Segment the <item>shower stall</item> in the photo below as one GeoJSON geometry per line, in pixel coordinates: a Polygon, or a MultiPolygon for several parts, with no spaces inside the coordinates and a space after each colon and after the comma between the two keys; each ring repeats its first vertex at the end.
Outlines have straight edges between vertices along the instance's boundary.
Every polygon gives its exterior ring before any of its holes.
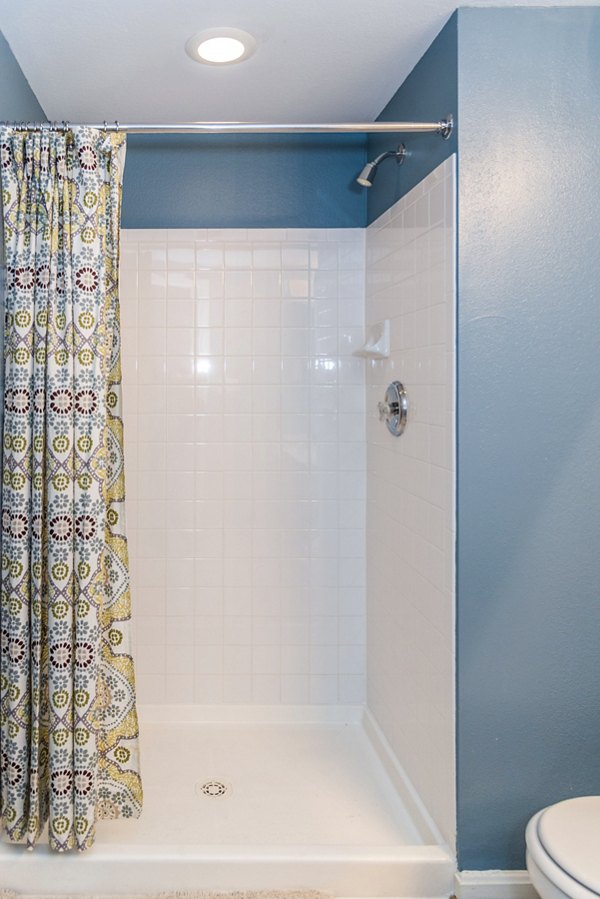
{"type": "Polygon", "coordinates": [[[442,897],[451,893],[455,866],[454,733],[454,494],[455,159],[450,157],[366,229],[265,229],[123,230],[121,237],[121,325],[128,532],[145,809],[139,820],[101,820],[94,849],[79,855],[56,855],[40,844],[32,854],[1,846],[2,885],[30,894],[41,890],[121,894],[177,889],[323,889],[341,897],[442,897]],[[377,410],[391,382],[402,382],[409,402],[406,429],[393,437],[377,410]],[[389,353],[360,350],[382,324],[389,332],[389,353]]]}

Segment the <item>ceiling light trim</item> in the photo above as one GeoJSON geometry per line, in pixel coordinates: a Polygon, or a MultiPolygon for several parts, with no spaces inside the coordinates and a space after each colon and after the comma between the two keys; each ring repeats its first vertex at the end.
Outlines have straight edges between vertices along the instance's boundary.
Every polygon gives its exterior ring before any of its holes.
{"type": "Polygon", "coordinates": [[[186,54],[194,61],[208,66],[225,66],[237,64],[249,58],[255,51],[257,44],[256,39],[249,33],[241,29],[223,26],[206,29],[197,32],[189,38],[185,45],[186,54]],[[199,53],[199,45],[216,38],[229,38],[240,42],[244,48],[241,54],[232,59],[226,60],[213,60],[202,57],[199,53]]]}

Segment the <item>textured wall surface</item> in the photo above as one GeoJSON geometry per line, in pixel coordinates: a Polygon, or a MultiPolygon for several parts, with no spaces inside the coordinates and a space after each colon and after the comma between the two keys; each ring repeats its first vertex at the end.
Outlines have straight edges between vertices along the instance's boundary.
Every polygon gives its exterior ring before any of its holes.
{"type": "Polygon", "coordinates": [[[390,319],[391,351],[389,359],[367,362],[367,536],[368,704],[448,844],[455,843],[454,712],[454,468],[455,160],[451,157],[367,229],[366,304],[367,325],[390,319]],[[391,380],[402,380],[409,396],[409,417],[405,434],[394,438],[377,416],[377,404],[391,380]]]}
{"type": "Polygon", "coordinates": [[[524,828],[531,813],[545,805],[576,794],[600,793],[599,611],[600,481],[598,467],[600,440],[600,253],[600,180],[598,176],[600,137],[600,8],[548,9],[465,9],[459,11],[459,96],[461,117],[459,182],[458,519],[458,808],[460,863],[462,869],[517,868],[524,867],[524,828]]]}
{"type": "MultiPolygon", "coordinates": [[[[438,121],[451,113],[457,123],[457,16],[454,14],[379,116],[377,120],[416,121],[438,121]]],[[[402,134],[368,135],[367,156],[369,161],[382,152],[397,148],[399,142],[404,142],[409,155],[401,167],[392,160],[385,160],[379,168],[373,186],[365,191],[368,195],[368,223],[372,222],[398,199],[403,196],[457,149],[457,134],[456,129],[448,141],[435,134],[402,134]]]]}
{"type": "Polygon", "coordinates": [[[136,658],[140,699],[145,702],[361,703],[364,698],[365,611],[364,497],[365,491],[364,362],[351,354],[364,335],[364,230],[181,230],[123,231],[122,294],[128,517],[136,623],[136,658]]]}

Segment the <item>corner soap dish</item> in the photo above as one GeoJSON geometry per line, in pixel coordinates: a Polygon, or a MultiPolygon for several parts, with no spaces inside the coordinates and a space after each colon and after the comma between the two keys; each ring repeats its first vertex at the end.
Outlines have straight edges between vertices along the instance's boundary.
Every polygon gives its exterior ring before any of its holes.
{"type": "Polygon", "coordinates": [[[370,359],[381,359],[388,358],[390,354],[390,324],[389,320],[384,320],[373,325],[368,329],[365,343],[362,347],[354,351],[353,355],[370,359]]]}

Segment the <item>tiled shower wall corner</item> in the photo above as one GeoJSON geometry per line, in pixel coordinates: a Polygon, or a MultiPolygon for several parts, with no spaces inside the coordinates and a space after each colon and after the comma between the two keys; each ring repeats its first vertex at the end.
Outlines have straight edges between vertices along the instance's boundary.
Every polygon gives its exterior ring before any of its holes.
{"type": "Polygon", "coordinates": [[[391,327],[391,354],[389,359],[369,363],[367,374],[367,431],[368,705],[447,842],[453,846],[455,837],[454,762],[454,509],[455,170],[452,156],[366,230],[366,326],[387,318],[391,327]],[[408,425],[402,437],[394,438],[376,416],[377,403],[391,380],[404,382],[410,402],[408,425]]]}
{"type": "Polygon", "coordinates": [[[128,527],[135,622],[135,653],[139,701],[155,703],[361,703],[365,697],[365,504],[364,361],[351,355],[364,329],[364,230],[252,230],[129,230],[122,233],[121,298],[128,527]]]}

